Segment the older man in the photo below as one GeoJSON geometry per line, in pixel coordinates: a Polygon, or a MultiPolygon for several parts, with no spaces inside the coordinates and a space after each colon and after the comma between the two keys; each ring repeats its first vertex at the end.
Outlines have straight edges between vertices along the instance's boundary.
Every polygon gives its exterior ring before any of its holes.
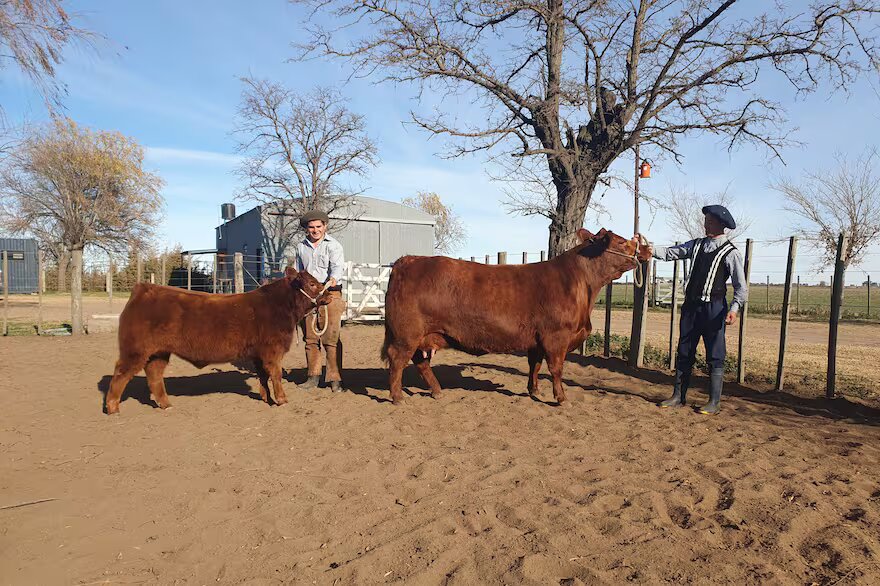
{"type": "Polygon", "coordinates": [[[321,282],[327,284],[332,300],[327,306],[325,322],[323,307],[316,320],[315,314],[308,315],[302,322],[304,334],[306,359],[308,367],[308,379],[298,387],[306,389],[318,387],[322,370],[322,359],[320,347],[323,346],[326,354],[326,368],[325,381],[335,393],[342,390],[341,377],[343,350],[340,334],[341,318],[345,305],[341,292],[344,275],[344,254],[342,245],[335,239],[326,233],[329,222],[329,216],[321,210],[314,210],[304,214],[300,220],[301,227],[306,231],[306,236],[297,246],[295,263],[298,270],[305,270],[321,282]]]}
{"type": "Polygon", "coordinates": [[[695,359],[698,342],[702,337],[706,350],[706,359],[710,369],[709,402],[699,410],[700,413],[713,415],[719,413],[726,353],[725,326],[736,322],[739,310],[747,300],[748,292],[741,255],[725,234],[725,229],[733,229],[737,226],[730,212],[722,205],[710,205],[702,208],[706,236],[672,247],[657,247],[653,252],[654,257],[668,261],[688,258],[693,261],[681,311],[680,330],[673,395],[661,403],[660,407],[678,407],[686,405],[686,395],[695,359]],[[728,277],[732,282],[734,291],[732,303],[728,306],[726,295],[728,277]]]}

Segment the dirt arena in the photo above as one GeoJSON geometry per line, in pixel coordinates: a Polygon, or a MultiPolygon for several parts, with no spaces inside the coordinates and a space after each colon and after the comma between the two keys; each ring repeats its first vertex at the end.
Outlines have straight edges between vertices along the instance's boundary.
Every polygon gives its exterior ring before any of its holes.
{"type": "Polygon", "coordinates": [[[654,403],[669,394],[669,377],[651,370],[633,377],[619,362],[572,356],[564,372],[570,405],[555,408],[546,374],[540,403],[526,395],[526,359],[514,356],[472,357],[452,352],[440,353],[435,371],[447,390],[439,402],[428,397],[414,371],[404,380],[414,394],[400,409],[388,403],[386,375],[378,358],[382,327],[345,327],[347,394],[296,391],[293,383],[305,379],[301,345],[286,357],[289,406],[272,408],[258,401],[255,377],[228,364],[200,370],[173,358],[166,382],[175,408],[164,412],[153,406],[142,373],[129,385],[119,416],[108,417],[100,410],[117,349],[113,333],[76,338],[0,337],[0,396],[4,405],[0,436],[0,582],[7,584],[273,584],[277,583],[356,584],[404,582],[415,584],[604,584],[669,582],[759,584],[876,584],[880,578],[880,412],[872,405],[764,394],[729,385],[722,414],[711,419],[687,409],[659,410],[654,403]]]}

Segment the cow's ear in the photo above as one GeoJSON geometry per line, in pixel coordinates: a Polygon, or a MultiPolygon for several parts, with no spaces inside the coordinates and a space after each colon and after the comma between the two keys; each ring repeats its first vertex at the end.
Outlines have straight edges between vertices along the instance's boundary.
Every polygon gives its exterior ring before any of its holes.
{"type": "Polygon", "coordinates": [[[583,228],[577,229],[577,236],[580,242],[583,243],[593,238],[594,234],[583,228]]]}
{"type": "Polygon", "coordinates": [[[298,274],[298,272],[292,267],[288,266],[285,270],[285,277],[295,278],[298,274]]]}
{"type": "Polygon", "coordinates": [[[607,234],[611,234],[604,228],[601,228],[597,234],[596,233],[596,238],[603,239],[605,238],[607,234]]]}

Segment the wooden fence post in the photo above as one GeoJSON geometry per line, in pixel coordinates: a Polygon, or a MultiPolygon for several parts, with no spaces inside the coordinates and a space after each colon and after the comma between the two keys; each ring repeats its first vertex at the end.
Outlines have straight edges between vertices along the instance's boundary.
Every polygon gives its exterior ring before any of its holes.
{"type": "Polygon", "coordinates": [[[212,289],[213,293],[217,294],[217,274],[219,266],[218,254],[215,252],[213,260],[213,284],[212,289]]]}
{"type": "MultiPolygon", "coordinates": [[[[673,277],[671,299],[671,308],[668,351],[669,355],[669,370],[675,370],[676,351],[675,336],[677,316],[678,283],[679,273],[679,261],[674,261],[673,266],[673,277]]],[[[678,245],[677,241],[674,245],[678,245]]]]}
{"type": "Polygon", "coordinates": [[[870,320],[871,310],[871,279],[870,275],[867,275],[867,316],[870,320]]]}
{"type": "Polygon", "coordinates": [[[234,255],[234,293],[244,293],[244,277],[243,256],[241,252],[236,252],[234,255]]]}
{"type": "Polygon", "coordinates": [[[192,275],[193,261],[191,253],[190,255],[187,255],[187,290],[192,290],[192,275]]]}
{"type": "Polygon", "coordinates": [[[629,278],[628,273],[625,277],[624,290],[624,304],[628,304],[629,278]]]}
{"type": "Polygon", "coordinates": [[[3,323],[3,335],[8,336],[8,315],[9,293],[8,258],[8,254],[6,250],[2,250],[2,265],[3,287],[4,302],[3,323]]]}
{"type": "Polygon", "coordinates": [[[138,250],[135,254],[136,254],[136,283],[142,282],[143,278],[143,260],[141,255],[138,250]]]}
{"type": "Polygon", "coordinates": [[[43,320],[43,294],[45,290],[45,279],[44,254],[41,250],[38,253],[38,268],[39,272],[38,277],[38,315],[37,334],[42,336],[43,330],[42,326],[43,320]]]}
{"type": "Polygon", "coordinates": [[[844,275],[845,269],[843,261],[843,254],[848,244],[848,234],[841,233],[838,239],[831,304],[831,313],[829,324],[828,363],[826,386],[826,398],[831,399],[836,395],[836,362],[838,331],[844,288],[844,275]]]}
{"type": "Polygon", "coordinates": [[[106,278],[106,283],[105,285],[108,296],[108,300],[111,311],[112,311],[113,301],[113,274],[114,274],[112,257],[110,257],[108,261],[108,268],[106,278]]]}
{"type": "Polygon", "coordinates": [[[498,252],[497,255],[497,264],[500,265],[506,265],[507,263],[507,253],[505,252],[498,252]]]}
{"type": "Polygon", "coordinates": [[[528,252],[523,252],[522,255],[522,264],[528,264],[528,252]]]}
{"type": "Polygon", "coordinates": [[[541,250],[540,253],[540,262],[544,262],[546,259],[546,252],[545,250],[541,250]]]}
{"type": "Polygon", "coordinates": [[[640,263],[636,270],[641,272],[641,287],[634,288],[634,303],[630,342],[629,366],[638,368],[642,367],[644,362],[644,340],[646,324],[648,297],[648,288],[651,281],[651,262],[640,263]]]}
{"type": "Polygon", "coordinates": [[[483,263],[487,265],[490,264],[490,255],[486,254],[485,257],[485,263],[483,263]]]}
{"type": "MultiPolygon", "coordinates": [[[[737,365],[737,382],[742,385],[745,381],[744,356],[744,340],[746,333],[746,325],[748,312],[749,302],[747,301],[740,310],[740,316],[738,346],[737,365]]],[[[746,283],[750,283],[750,275],[752,259],[753,242],[752,239],[746,239],[744,266],[745,279],[746,283]]]]}
{"type": "Polygon", "coordinates": [[[611,322],[611,318],[613,282],[609,282],[606,287],[605,298],[605,312],[604,335],[604,343],[603,354],[606,358],[610,357],[611,322]]]}
{"type": "Polygon", "coordinates": [[[150,282],[151,284],[155,284],[155,274],[154,272],[150,272],[150,282]]]}
{"type": "Polygon", "coordinates": [[[795,292],[796,304],[796,308],[795,312],[796,314],[800,314],[799,292],[800,286],[800,275],[798,275],[797,280],[795,292]]]}
{"type": "Polygon", "coordinates": [[[657,305],[658,299],[658,288],[657,265],[657,260],[652,260],[652,278],[651,301],[650,306],[653,307],[657,305]]]}
{"type": "Polygon", "coordinates": [[[167,285],[169,284],[166,278],[166,257],[163,251],[160,262],[161,280],[161,285],[167,285]]]}
{"type": "Polygon", "coordinates": [[[766,277],[766,294],[765,309],[768,314],[769,312],[770,289],[770,277],[768,274],[766,277]]]}
{"type": "Polygon", "coordinates": [[[476,262],[475,257],[476,256],[471,256],[470,259],[471,262],[476,262]]]}
{"type": "Polygon", "coordinates": [[[778,360],[775,390],[781,391],[783,387],[785,358],[787,338],[787,333],[789,322],[792,281],[792,275],[796,256],[798,239],[793,235],[790,240],[786,272],[786,276],[782,310],[778,360]]]}

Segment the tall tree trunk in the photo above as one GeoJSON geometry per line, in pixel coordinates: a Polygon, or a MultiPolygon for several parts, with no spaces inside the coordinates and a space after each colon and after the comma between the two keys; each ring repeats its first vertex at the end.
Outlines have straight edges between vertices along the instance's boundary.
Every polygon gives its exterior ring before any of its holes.
{"type": "Polygon", "coordinates": [[[76,336],[80,335],[84,332],[83,328],[82,293],[83,259],[83,248],[74,248],[70,251],[71,261],[71,312],[72,334],[76,336]]]}
{"type": "Polygon", "coordinates": [[[66,278],[69,267],[69,262],[70,258],[69,254],[66,250],[62,250],[58,258],[58,269],[57,292],[61,293],[66,291],[66,278]]]}
{"type": "Polygon", "coordinates": [[[594,189],[598,180],[598,175],[583,181],[553,180],[557,188],[557,204],[554,217],[551,221],[549,232],[548,257],[552,258],[561,254],[576,245],[576,231],[583,226],[584,219],[594,189]]]}

